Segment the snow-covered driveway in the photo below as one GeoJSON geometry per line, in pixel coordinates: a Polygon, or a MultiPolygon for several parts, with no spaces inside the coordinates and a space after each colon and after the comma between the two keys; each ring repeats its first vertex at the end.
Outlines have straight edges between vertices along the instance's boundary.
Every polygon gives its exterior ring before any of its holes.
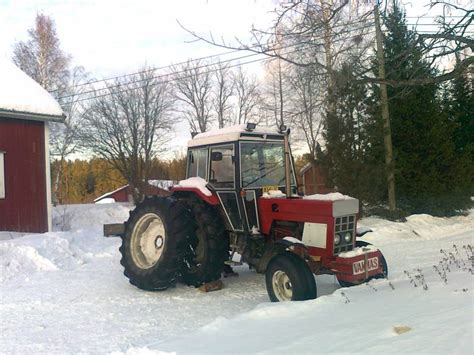
{"type": "MultiPolygon", "coordinates": [[[[424,215],[412,216],[407,223],[394,223],[374,218],[365,219],[361,224],[377,230],[367,239],[380,247],[388,260],[391,283],[381,280],[349,289],[340,289],[332,276],[317,277],[318,300],[284,304],[269,304],[263,277],[244,267],[236,268],[241,276],[224,280],[225,286],[223,290],[206,294],[181,285],[163,292],[146,292],[129,285],[119,263],[118,238],[102,238],[101,224],[124,220],[128,214],[128,209],[121,205],[70,206],[71,231],[24,236],[9,239],[10,235],[0,233],[0,276],[0,353],[103,353],[116,351],[134,353],[147,353],[152,350],[185,353],[256,353],[384,352],[401,353],[429,352],[473,353],[473,287],[472,276],[463,245],[474,245],[474,215],[444,219],[424,215]],[[456,255],[453,244],[457,246],[460,256],[456,257],[459,267],[453,262],[445,284],[433,268],[443,257],[439,250],[443,249],[456,255]],[[428,289],[424,290],[419,276],[420,287],[414,288],[404,271],[408,271],[414,279],[420,268],[428,289]]],[[[64,215],[64,210],[57,210],[56,217],[64,215]]]]}

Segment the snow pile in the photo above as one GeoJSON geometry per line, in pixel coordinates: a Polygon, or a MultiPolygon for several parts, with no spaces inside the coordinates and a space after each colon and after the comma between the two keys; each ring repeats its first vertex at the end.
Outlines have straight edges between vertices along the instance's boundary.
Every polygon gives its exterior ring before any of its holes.
{"type": "Polygon", "coordinates": [[[174,187],[183,188],[195,188],[201,191],[204,195],[208,196],[212,196],[212,195],[211,191],[207,188],[207,184],[206,180],[200,177],[190,177],[190,178],[183,180],[179,181],[179,183],[174,187]]]}
{"type": "Polygon", "coordinates": [[[364,229],[369,228],[374,232],[364,235],[364,240],[376,242],[379,238],[395,240],[403,243],[414,240],[435,240],[441,237],[447,237],[458,234],[463,228],[470,230],[474,233],[474,215],[471,209],[471,213],[467,216],[458,216],[449,218],[435,217],[424,214],[412,215],[408,217],[406,222],[402,223],[395,223],[376,217],[368,217],[363,219],[358,222],[358,228],[364,229]]]}
{"type": "Polygon", "coordinates": [[[27,275],[37,271],[46,271],[57,270],[56,265],[46,258],[41,255],[37,250],[37,249],[28,245],[20,245],[16,242],[0,243],[0,285],[7,280],[17,275],[22,274],[27,275]]]}
{"type": "Polygon", "coordinates": [[[53,218],[53,230],[59,231],[76,230],[93,227],[102,230],[103,224],[122,222],[128,219],[130,209],[134,207],[130,204],[126,203],[109,203],[105,204],[97,204],[93,205],[85,204],[61,205],[54,208],[52,216],[53,218]]]}
{"type": "Polygon", "coordinates": [[[320,194],[316,194],[304,196],[303,199],[313,200],[326,201],[331,201],[346,200],[355,199],[351,197],[337,192],[336,193],[320,194]]]}
{"type": "Polygon", "coordinates": [[[350,258],[365,254],[367,252],[373,252],[378,250],[379,249],[372,245],[367,245],[367,246],[356,248],[351,251],[339,253],[341,254],[337,255],[341,258],[350,258]]]}
{"type": "Polygon", "coordinates": [[[54,228],[65,227],[75,232],[63,233],[56,232],[41,234],[31,234],[17,235],[16,238],[0,242],[0,284],[10,279],[17,277],[27,279],[31,274],[41,271],[74,270],[77,266],[85,264],[98,257],[111,256],[116,253],[114,249],[110,250],[111,241],[101,236],[104,223],[113,223],[122,222],[128,218],[129,208],[121,204],[99,206],[95,205],[70,205],[58,206],[53,209],[54,228]]]}
{"type": "Polygon", "coordinates": [[[261,197],[262,198],[266,199],[273,198],[284,198],[287,196],[280,190],[269,190],[268,192],[264,192],[261,197]]]}
{"type": "Polygon", "coordinates": [[[37,83],[12,63],[8,60],[0,56],[0,75],[2,82],[0,86],[0,109],[7,110],[55,116],[62,116],[63,112],[60,106],[54,98],[44,89],[37,83]]]}

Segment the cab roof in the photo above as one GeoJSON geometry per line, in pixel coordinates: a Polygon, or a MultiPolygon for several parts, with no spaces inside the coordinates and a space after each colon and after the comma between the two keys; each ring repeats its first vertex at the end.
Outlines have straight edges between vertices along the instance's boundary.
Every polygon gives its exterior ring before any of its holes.
{"type": "Polygon", "coordinates": [[[188,142],[188,147],[193,147],[217,144],[222,143],[234,142],[240,140],[265,140],[269,139],[274,140],[283,140],[284,134],[279,132],[275,127],[261,126],[257,126],[251,130],[247,129],[247,124],[242,124],[214,130],[198,134],[194,138],[188,142]]]}

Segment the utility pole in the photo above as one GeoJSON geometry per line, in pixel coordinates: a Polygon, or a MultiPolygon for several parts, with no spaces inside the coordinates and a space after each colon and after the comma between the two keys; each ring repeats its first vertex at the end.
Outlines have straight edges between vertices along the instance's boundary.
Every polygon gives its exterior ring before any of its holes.
{"type": "Polygon", "coordinates": [[[388,198],[390,211],[396,211],[395,186],[395,179],[394,175],[395,165],[393,159],[392,139],[391,132],[389,112],[387,89],[386,83],[383,81],[386,79],[385,72],[384,54],[382,34],[381,30],[378,3],[374,8],[375,23],[376,31],[376,47],[378,66],[378,79],[380,80],[381,102],[381,110],[383,122],[383,129],[385,153],[385,161],[387,177],[388,198]]]}

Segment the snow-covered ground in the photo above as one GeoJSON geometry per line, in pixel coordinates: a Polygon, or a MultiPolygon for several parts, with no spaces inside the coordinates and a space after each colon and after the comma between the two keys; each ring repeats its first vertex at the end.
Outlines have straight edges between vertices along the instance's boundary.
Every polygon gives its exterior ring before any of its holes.
{"type": "Polygon", "coordinates": [[[119,263],[118,238],[102,238],[102,224],[124,221],[128,215],[128,206],[118,204],[57,207],[54,212],[55,232],[33,235],[0,232],[0,353],[107,353],[150,354],[166,352],[187,353],[257,353],[276,354],[377,352],[382,353],[473,353],[473,287],[472,264],[462,246],[473,245],[474,233],[474,210],[466,217],[436,218],[426,215],[412,215],[406,223],[395,223],[376,218],[362,219],[360,226],[374,228],[374,233],[367,234],[363,239],[372,242],[383,251],[388,262],[390,275],[389,280],[378,280],[352,288],[340,288],[333,276],[317,276],[318,298],[312,301],[275,304],[269,303],[264,284],[264,278],[243,266],[236,268],[240,276],[224,279],[225,289],[207,294],[183,285],[162,292],[144,292],[128,284],[119,263]],[[448,270],[438,263],[444,259],[441,248],[451,261],[448,270]],[[442,274],[446,272],[447,284],[435,269],[435,264],[442,274]]]}

